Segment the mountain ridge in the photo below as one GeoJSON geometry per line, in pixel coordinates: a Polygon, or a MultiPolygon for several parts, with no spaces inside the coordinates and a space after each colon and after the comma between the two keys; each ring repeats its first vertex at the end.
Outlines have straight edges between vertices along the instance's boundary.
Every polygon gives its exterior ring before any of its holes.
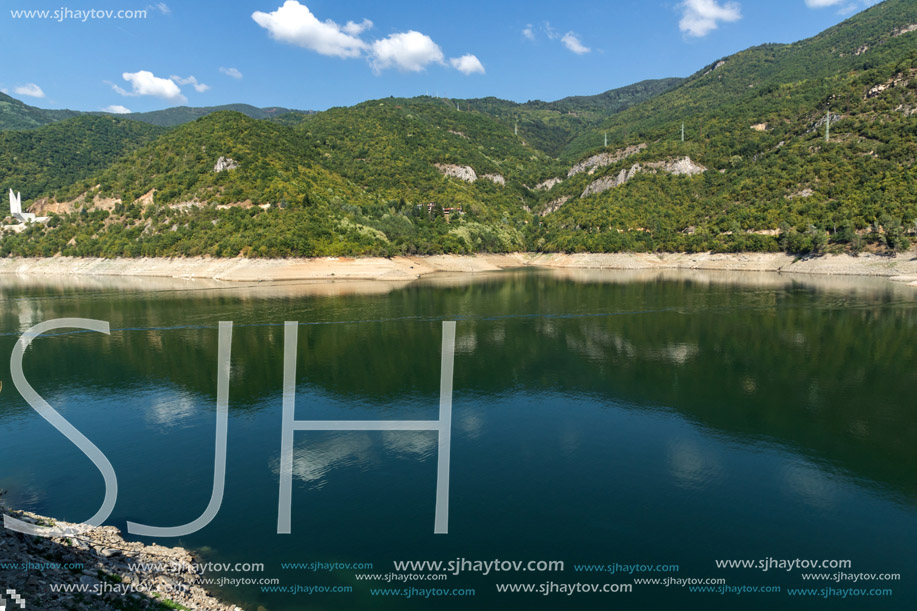
{"type": "MultiPolygon", "coordinates": [[[[260,108],[244,103],[232,103],[223,105],[198,107],[180,106],[145,112],[123,113],[44,109],[28,105],[5,94],[0,93],[0,131],[19,129],[32,129],[78,116],[117,116],[162,127],[174,127],[220,111],[235,111],[255,119],[271,119],[294,123],[319,111],[299,110],[275,106],[260,108]],[[291,117],[292,121],[284,121],[284,117],[291,117]]],[[[463,100],[448,100],[452,103],[477,108],[497,107],[501,111],[493,115],[498,118],[505,114],[510,116],[510,120],[523,118],[523,132],[539,128],[534,125],[540,121],[532,114],[538,110],[575,115],[579,110],[589,113],[593,122],[605,114],[610,114],[678,85],[683,79],[667,78],[643,81],[592,95],[569,96],[553,102],[534,100],[520,103],[493,97],[463,100]]],[[[588,124],[590,120],[583,120],[582,125],[588,124]]]]}
{"type": "MultiPolygon", "coordinates": [[[[712,63],[685,80],[646,81],[594,96],[520,104],[491,99],[387,98],[311,114],[290,112],[262,120],[224,110],[189,121],[142,142],[122,125],[100,125],[116,153],[105,168],[73,165],[78,178],[69,182],[52,167],[43,190],[21,187],[27,201],[69,202],[65,213],[54,216],[48,226],[11,229],[0,240],[0,255],[143,256],[303,256],[329,254],[428,254],[530,250],[540,252],[697,252],[784,251],[802,254],[867,250],[894,255],[917,237],[917,30],[917,2],[887,0],[812,38],[786,45],[758,45],[712,63]],[[227,158],[233,169],[218,171],[217,160],[227,158]]],[[[0,176],[0,187],[29,174],[19,161],[27,156],[22,144],[0,176]]],[[[77,129],[75,121],[96,119],[67,118],[58,129],[77,129]]],[[[33,131],[45,135],[50,125],[33,131]]]]}
{"type": "Polygon", "coordinates": [[[197,107],[181,106],[146,112],[126,113],[117,113],[102,111],[85,111],[44,109],[29,105],[6,94],[0,93],[0,132],[13,130],[34,129],[79,116],[112,116],[141,122],[161,127],[173,127],[213,113],[228,110],[239,112],[254,119],[270,119],[293,113],[307,115],[314,111],[297,110],[275,106],[260,108],[248,104],[238,103],[213,106],[197,107]]]}

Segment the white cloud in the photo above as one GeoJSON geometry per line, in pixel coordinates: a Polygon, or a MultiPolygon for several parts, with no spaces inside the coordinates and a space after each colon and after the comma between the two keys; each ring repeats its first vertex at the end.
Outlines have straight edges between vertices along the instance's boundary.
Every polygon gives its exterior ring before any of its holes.
{"type": "Polygon", "coordinates": [[[567,32],[562,38],[561,40],[568,50],[580,55],[589,53],[591,49],[582,44],[578,36],[573,32],[567,32]]]}
{"type": "Polygon", "coordinates": [[[122,105],[110,105],[110,106],[103,108],[103,112],[106,112],[116,114],[130,114],[132,111],[124,106],[122,105]]]}
{"type": "Polygon", "coordinates": [[[22,85],[18,86],[13,89],[14,94],[38,98],[44,98],[45,94],[41,88],[36,84],[32,83],[22,85]]]}
{"type": "MultiPolygon", "coordinates": [[[[429,36],[413,30],[391,34],[384,38],[369,42],[360,36],[375,26],[368,18],[359,22],[347,21],[343,26],[331,20],[321,21],[303,4],[296,0],[286,0],[283,5],[272,12],[254,12],[251,17],[257,24],[266,30],[273,39],[305,48],[326,56],[345,58],[365,57],[376,74],[392,67],[404,72],[420,72],[431,64],[446,65],[444,52],[429,36]]],[[[484,67],[476,57],[470,54],[459,58],[454,58],[449,61],[456,69],[466,74],[483,73],[484,67]]],[[[220,68],[221,72],[235,78],[242,78],[237,70],[220,68]]]]}
{"type": "Polygon", "coordinates": [[[237,79],[242,79],[243,77],[242,73],[237,69],[233,67],[225,68],[227,67],[220,67],[219,72],[232,78],[237,79]]]}
{"type": "Polygon", "coordinates": [[[458,58],[451,58],[450,61],[451,65],[457,70],[466,75],[470,75],[476,73],[485,74],[485,68],[477,57],[472,54],[466,54],[458,58]]]}
{"type": "Polygon", "coordinates": [[[560,38],[560,34],[552,27],[550,23],[546,21],[544,24],[544,30],[549,39],[554,40],[560,38]]]}
{"type": "MultiPolygon", "coordinates": [[[[574,53],[580,55],[590,53],[593,49],[584,45],[579,35],[575,32],[569,30],[566,34],[562,34],[553,27],[550,22],[546,21],[537,29],[538,32],[543,32],[547,39],[553,41],[559,41],[563,44],[565,48],[574,53]]],[[[529,24],[522,32],[523,36],[532,41],[536,40],[537,36],[536,28],[529,24]]]]}
{"type": "Polygon", "coordinates": [[[158,2],[155,4],[151,4],[147,6],[147,10],[153,9],[154,11],[158,11],[164,15],[169,15],[172,13],[172,9],[169,8],[169,5],[164,2],[158,2]]]}
{"type": "Polygon", "coordinates": [[[371,20],[364,18],[362,22],[358,24],[352,21],[348,21],[342,29],[346,33],[352,36],[359,36],[364,31],[372,28],[374,24],[371,20]]]}
{"type": "Polygon", "coordinates": [[[685,0],[679,5],[682,10],[682,17],[679,23],[680,30],[690,36],[701,37],[718,28],[720,22],[735,22],[742,18],[740,5],[736,2],[727,2],[721,5],[717,0],[685,0]]]}
{"type": "Polygon", "coordinates": [[[170,79],[158,78],[148,71],[139,71],[135,73],[124,72],[122,78],[132,84],[132,91],[127,91],[117,85],[113,84],[113,89],[120,94],[126,96],[140,96],[149,95],[176,102],[185,103],[187,100],[176,83],[170,79]]]}
{"type": "Polygon", "coordinates": [[[414,30],[406,32],[393,34],[373,43],[371,63],[374,71],[378,72],[384,69],[395,67],[402,71],[418,72],[424,70],[431,63],[444,63],[444,56],[440,47],[428,36],[414,30]]]}
{"type": "Polygon", "coordinates": [[[169,78],[179,85],[192,85],[198,93],[203,93],[210,89],[210,86],[199,82],[193,75],[185,78],[173,75],[169,78]]]}
{"type": "Polygon", "coordinates": [[[813,9],[820,9],[829,7],[838,6],[838,14],[845,15],[853,13],[862,8],[869,7],[876,4],[881,0],[805,0],[806,6],[813,9]]]}
{"type": "Polygon", "coordinates": [[[359,26],[350,21],[344,28],[329,19],[321,23],[307,7],[294,0],[287,0],[281,7],[270,13],[257,11],[252,14],[252,19],[260,26],[268,30],[271,37],[277,40],[309,49],[323,55],[345,58],[352,58],[361,56],[367,45],[364,41],[347,31],[354,32],[359,26]]]}

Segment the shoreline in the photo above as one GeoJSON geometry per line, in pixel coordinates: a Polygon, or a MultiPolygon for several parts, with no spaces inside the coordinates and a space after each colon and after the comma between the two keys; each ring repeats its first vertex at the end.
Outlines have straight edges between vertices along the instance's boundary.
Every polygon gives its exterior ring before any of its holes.
{"type": "Polygon", "coordinates": [[[482,273],[529,267],[563,269],[628,270],[681,269],[690,270],[794,273],[805,274],[883,277],[917,287],[917,251],[912,250],[894,257],[866,254],[855,256],[845,254],[800,258],[782,253],[697,254],[675,253],[640,253],[584,254],[530,253],[415,256],[352,258],[342,257],[281,259],[158,258],[116,259],[56,257],[50,258],[0,258],[0,275],[40,276],[107,276],[217,280],[227,282],[257,282],[363,280],[411,281],[435,273],[482,273]]]}
{"type": "Polygon", "coordinates": [[[8,569],[0,573],[0,583],[4,591],[13,590],[26,603],[26,609],[45,609],[49,610],[115,608],[162,610],[166,607],[210,611],[243,611],[239,606],[220,600],[208,591],[200,561],[194,553],[180,547],[166,547],[126,541],[118,528],[112,526],[92,527],[55,520],[26,511],[13,510],[0,503],[3,512],[28,523],[52,528],[63,536],[31,536],[0,527],[0,560],[9,566],[20,565],[22,570],[8,569]]]}

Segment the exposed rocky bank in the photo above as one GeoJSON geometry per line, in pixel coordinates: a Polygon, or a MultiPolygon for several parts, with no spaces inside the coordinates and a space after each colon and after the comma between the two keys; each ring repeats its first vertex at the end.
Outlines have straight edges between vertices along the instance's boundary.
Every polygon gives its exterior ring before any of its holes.
{"type": "Polygon", "coordinates": [[[522,267],[568,268],[614,270],[679,269],[843,275],[880,276],[917,286],[917,249],[893,257],[874,254],[848,255],[829,255],[800,258],[783,253],[583,253],[579,254],[533,253],[450,255],[403,257],[254,259],[238,258],[113,259],[56,257],[52,258],[0,258],[0,274],[15,274],[22,277],[73,276],[103,276],[211,279],[232,282],[247,282],[367,280],[410,281],[437,272],[462,273],[483,273],[522,267]]]}
{"type": "Polygon", "coordinates": [[[67,531],[65,537],[42,537],[22,534],[0,526],[0,565],[11,567],[0,570],[0,596],[5,596],[7,610],[17,610],[21,608],[6,590],[14,590],[28,610],[39,609],[45,611],[78,611],[191,609],[197,611],[242,611],[239,607],[222,602],[210,594],[202,584],[203,578],[198,568],[199,562],[190,551],[178,547],[170,548],[125,541],[117,528],[110,526],[96,528],[52,520],[29,512],[11,510],[0,506],[4,513],[25,522],[67,531]]]}

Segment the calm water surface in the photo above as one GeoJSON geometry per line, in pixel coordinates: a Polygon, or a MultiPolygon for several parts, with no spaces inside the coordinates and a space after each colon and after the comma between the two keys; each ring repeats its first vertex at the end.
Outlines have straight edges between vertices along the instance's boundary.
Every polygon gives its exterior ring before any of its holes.
{"type": "Polygon", "coordinates": [[[0,280],[0,482],[9,504],[75,522],[95,514],[103,495],[102,478],[90,461],[23,402],[10,381],[8,356],[21,331],[51,318],[80,317],[110,321],[112,334],[72,333],[36,340],[25,359],[25,373],[38,392],[104,451],[118,472],[119,500],[109,523],[122,528],[127,520],[169,527],[194,520],[207,506],[212,482],[218,321],[234,321],[226,499],[212,525],[180,542],[213,561],[265,563],[265,573],[287,585],[352,586],[353,594],[295,595],[262,593],[260,586],[221,589],[222,595],[248,608],[287,609],[630,609],[917,608],[917,408],[917,291],[880,280],[725,274],[524,271],[480,276],[436,276],[412,284],[348,283],[240,287],[204,281],[0,280]],[[436,419],[438,407],[441,321],[457,320],[450,535],[433,535],[437,446],[434,432],[297,432],[294,454],[293,534],[276,536],[281,418],[283,321],[298,320],[297,419],[436,419]],[[373,563],[372,573],[389,574],[396,560],[455,560],[564,560],[564,573],[461,575],[438,582],[411,582],[416,588],[475,588],[476,597],[409,600],[371,596],[369,587],[403,587],[356,580],[354,571],[314,572],[281,569],[285,562],[373,563]],[[902,573],[901,582],[820,586],[894,588],[892,598],[833,600],[789,598],[786,589],[806,586],[801,571],[716,569],[715,559],[851,559],[850,573],[902,573]],[[693,594],[679,587],[635,586],[633,594],[558,596],[496,594],[498,583],[633,583],[633,577],[725,578],[731,586],[780,585],[782,594],[693,594]],[[678,564],[680,572],[629,576],[576,572],[574,564],[678,564]]]}

